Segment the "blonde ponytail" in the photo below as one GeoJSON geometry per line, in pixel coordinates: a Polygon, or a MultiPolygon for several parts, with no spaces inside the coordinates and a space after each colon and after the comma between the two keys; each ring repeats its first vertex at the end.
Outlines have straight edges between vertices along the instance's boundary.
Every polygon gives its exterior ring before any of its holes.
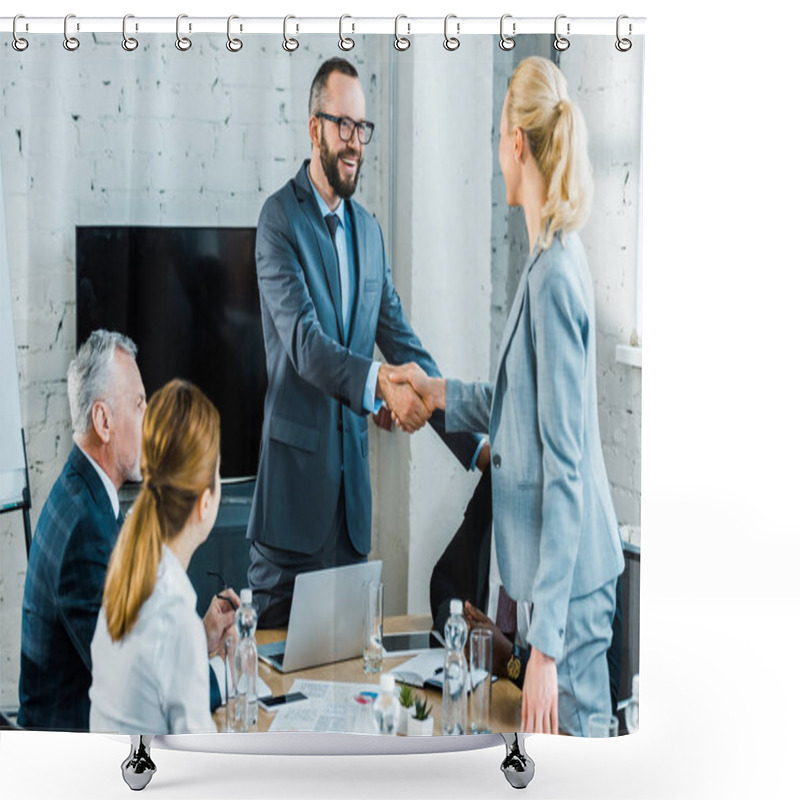
{"type": "Polygon", "coordinates": [[[520,128],[525,134],[532,154],[547,186],[547,196],[542,211],[542,225],[539,242],[543,250],[550,247],[556,234],[564,234],[581,228],[589,217],[593,192],[593,186],[584,118],[579,109],[568,99],[566,79],[552,61],[538,57],[530,57],[521,62],[515,70],[509,83],[507,112],[509,130],[520,128]]]}
{"type": "Polygon", "coordinates": [[[139,494],[130,513],[125,522],[111,556],[106,576],[103,601],[108,629],[112,641],[119,641],[131,630],[136,621],[141,606],[152,593],[156,581],[158,565],[160,561],[162,536],[157,514],[155,497],[151,491],[143,489],[139,494]]]}
{"type": "Polygon", "coordinates": [[[215,491],[216,473],[220,444],[219,412],[198,388],[186,381],[174,380],[155,393],[146,410],[143,427],[142,460],[143,486],[123,527],[111,556],[102,600],[111,641],[119,641],[133,628],[141,608],[154,590],[163,543],[171,540],[183,529],[198,499],[206,488],[215,491]]]}

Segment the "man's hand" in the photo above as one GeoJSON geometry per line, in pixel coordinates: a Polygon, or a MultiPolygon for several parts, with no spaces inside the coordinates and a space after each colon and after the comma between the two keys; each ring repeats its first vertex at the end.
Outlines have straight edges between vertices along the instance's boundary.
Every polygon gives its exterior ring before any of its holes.
{"type": "Polygon", "coordinates": [[[239,598],[233,589],[227,589],[221,594],[233,602],[233,606],[228,601],[215,596],[212,601],[203,619],[203,623],[206,635],[209,657],[213,657],[222,650],[226,635],[233,632],[235,610],[240,604],[239,598]]]}
{"type": "Polygon", "coordinates": [[[523,687],[521,725],[523,732],[558,733],[558,684],[556,664],[553,658],[542,653],[535,648],[531,648],[531,653],[526,670],[523,687]]]}
{"type": "Polygon", "coordinates": [[[507,677],[507,666],[513,652],[513,644],[487,615],[467,601],[464,605],[464,615],[470,631],[475,627],[489,628],[492,632],[492,657],[493,665],[492,670],[494,674],[500,677],[507,677]]]}
{"type": "Polygon", "coordinates": [[[446,394],[446,379],[429,377],[416,363],[411,362],[400,367],[391,368],[389,378],[396,385],[409,385],[422,399],[430,414],[437,409],[445,410],[446,394]]]}
{"type": "Polygon", "coordinates": [[[412,433],[423,427],[428,420],[432,412],[426,406],[410,384],[403,382],[396,383],[390,380],[390,374],[397,368],[387,364],[382,364],[379,369],[377,391],[378,395],[386,404],[392,413],[393,420],[402,427],[404,431],[412,433]]]}

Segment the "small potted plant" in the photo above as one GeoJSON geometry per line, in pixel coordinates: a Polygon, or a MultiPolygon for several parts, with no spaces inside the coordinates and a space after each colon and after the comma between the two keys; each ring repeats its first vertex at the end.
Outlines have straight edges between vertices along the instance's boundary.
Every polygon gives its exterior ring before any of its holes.
{"type": "Polygon", "coordinates": [[[413,715],[409,716],[407,732],[409,736],[431,736],[433,733],[433,718],[431,715],[431,708],[424,697],[415,696],[415,706],[413,715]]]}
{"type": "Polygon", "coordinates": [[[400,689],[399,695],[400,711],[398,730],[398,735],[407,735],[408,731],[408,720],[413,709],[415,696],[411,686],[407,684],[403,684],[400,689]]]}

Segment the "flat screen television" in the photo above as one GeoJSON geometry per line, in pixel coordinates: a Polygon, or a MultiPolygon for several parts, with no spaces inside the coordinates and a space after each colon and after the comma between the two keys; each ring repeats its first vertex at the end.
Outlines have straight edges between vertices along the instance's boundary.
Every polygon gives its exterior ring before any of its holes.
{"type": "Polygon", "coordinates": [[[267,377],[254,254],[255,228],[227,228],[88,226],[76,228],[77,338],[79,347],[96,328],[115,330],[130,336],[138,348],[137,361],[148,396],[175,376],[196,383],[216,405],[221,415],[221,472],[223,479],[246,479],[256,475],[267,377]]]}

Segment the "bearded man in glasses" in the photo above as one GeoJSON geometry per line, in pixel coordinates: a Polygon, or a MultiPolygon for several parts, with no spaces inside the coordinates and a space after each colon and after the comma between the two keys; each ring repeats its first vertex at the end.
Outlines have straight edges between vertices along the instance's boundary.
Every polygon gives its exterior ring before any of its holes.
{"type": "Polygon", "coordinates": [[[393,283],[380,226],[371,214],[353,199],[365,150],[374,133],[374,124],[366,119],[366,100],[355,68],[344,58],[332,58],[321,65],[311,85],[309,103],[311,158],[303,163],[295,177],[267,199],[258,219],[256,257],[268,375],[259,467],[247,535],[251,543],[248,578],[259,612],[259,628],[287,625],[295,578],[301,572],[365,561],[371,546],[371,498],[367,418],[385,403],[406,431],[416,431],[428,421],[466,469],[485,466],[489,450],[477,436],[444,434],[444,415],[430,413],[410,386],[390,382],[391,365],[415,361],[431,376],[441,374],[409,324],[393,283]],[[376,344],[387,363],[372,360],[376,344]]]}

